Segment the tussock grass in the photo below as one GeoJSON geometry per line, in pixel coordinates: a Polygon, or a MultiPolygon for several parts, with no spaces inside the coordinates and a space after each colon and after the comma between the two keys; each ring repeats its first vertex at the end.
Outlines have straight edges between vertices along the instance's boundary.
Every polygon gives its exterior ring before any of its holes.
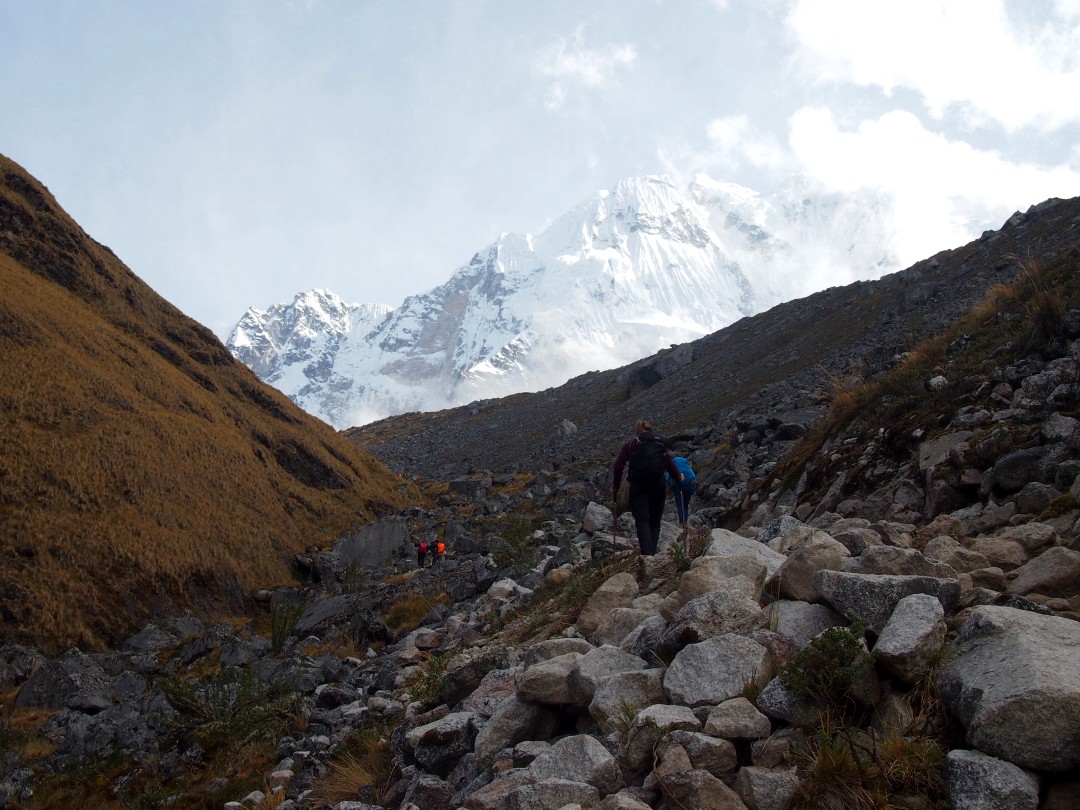
{"type": "Polygon", "coordinates": [[[958,399],[971,393],[985,377],[985,362],[994,351],[1005,351],[996,361],[999,365],[1021,356],[1061,333],[1067,308],[1080,306],[1080,282],[1077,278],[1080,261],[1076,255],[1067,255],[1043,267],[1030,255],[1025,259],[1010,255],[1020,268],[1016,282],[996,285],[950,328],[913,346],[895,368],[872,379],[863,379],[852,373],[839,374],[822,369],[822,396],[829,406],[825,416],[801,439],[775,469],[769,480],[779,477],[789,489],[830,439],[844,434],[869,416],[872,425],[898,428],[903,421],[936,424],[941,413],[950,410],[958,399]],[[939,392],[926,389],[926,381],[942,372],[950,384],[939,392]],[[952,352],[949,348],[960,338],[964,347],[952,352]]]}
{"type": "Polygon", "coordinates": [[[313,794],[319,801],[332,805],[345,801],[360,800],[379,805],[399,774],[388,744],[390,729],[381,721],[373,721],[359,729],[329,764],[328,773],[317,781],[313,794]]]}
{"type": "Polygon", "coordinates": [[[440,604],[447,605],[453,604],[453,598],[446,592],[441,592],[434,595],[419,593],[410,594],[404,598],[395,602],[380,613],[380,617],[385,624],[397,633],[409,632],[417,628],[423,618],[431,609],[440,604]]]}
{"type": "Polygon", "coordinates": [[[416,497],[412,488],[325,424],[307,415],[233,359],[213,335],[160,298],[111,254],[84,234],[45,191],[14,164],[0,156],[0,213],[21,225],[12,253],[0,253],[0,406],[0,631],[5,637],[55,651],[74,644],[93,650],[120,639],[149,620],[191,608],[210,616],[240,611],[250,589],[289,581],[288,561],[309,543],[324,543],[416,497]]]}

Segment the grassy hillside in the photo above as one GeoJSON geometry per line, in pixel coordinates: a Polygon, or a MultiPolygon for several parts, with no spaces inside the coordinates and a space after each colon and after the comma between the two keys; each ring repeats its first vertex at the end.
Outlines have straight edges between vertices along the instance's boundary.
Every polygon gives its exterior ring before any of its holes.
{"type": "Polygon", "coordinates": [[[56,649],[76,643],[86,648],[117,640],[147,620],[191,608],[207,618],[239,610],[249,589],[289,581],[288,563],[306,544],[323,544],[412,498],[399,479],[324,423],[308,416],[232,359],[214,335],[160,298],[105,248],[92,240],[62,211],[46,189],[10,160],[0,158],[0,638],[56,649]]]}

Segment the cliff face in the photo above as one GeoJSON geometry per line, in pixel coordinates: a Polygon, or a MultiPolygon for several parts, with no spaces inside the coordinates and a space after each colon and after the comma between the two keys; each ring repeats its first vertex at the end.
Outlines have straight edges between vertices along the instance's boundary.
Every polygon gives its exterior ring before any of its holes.
{"type": "Polygon", "coordinates": [[[196,607],[213,612],[237,610],[253,586],[288,580],[290,559],[314,538],[349,530],[402,502],[395,478],[381,465],[261,381],[232,357],[212,333],[160,298],[108,250],[88,237],[40,184],[10,160],[0,157],[0,392],[4,415],[0,430],[0,636],[46,645],[100,645],[156,616],[196,607]]]}

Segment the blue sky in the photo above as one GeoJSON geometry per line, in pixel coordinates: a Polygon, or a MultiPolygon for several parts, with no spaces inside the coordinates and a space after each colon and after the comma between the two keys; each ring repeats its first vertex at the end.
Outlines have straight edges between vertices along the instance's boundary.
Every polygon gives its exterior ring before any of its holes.
{"type": "Polygon", "coordinates": [[[697,171],[764,191],[793,171],[807,172],[832,189],[882,186],[896,195],[902,253],[913,260],[970,239],[972,212],[1000,220],[1050,196],[1080,196],[1080,0],[904,2],[852,0],[397,0],[393,2],[232,0],[0,1],[0,150],[40,179],[90,235],[108,246],[159,293],[224,337],[248,306],[267,307],[313,287],[330,288],[349,301],[400,304],[405,296],[435,287],[502,231],[533,232],[596,190],[633,175],[667,173],[686,181],[697,171]]]}

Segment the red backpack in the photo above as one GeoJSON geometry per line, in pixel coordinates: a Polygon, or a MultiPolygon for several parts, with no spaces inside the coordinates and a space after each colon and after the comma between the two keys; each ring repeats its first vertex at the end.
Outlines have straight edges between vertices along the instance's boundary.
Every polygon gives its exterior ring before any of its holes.
{"type": "Polygon", "coordinates": [[[426,553],[428,550],[428,542],[423,541],[419,544],[418,549],[419,553],[426,553]]]}

